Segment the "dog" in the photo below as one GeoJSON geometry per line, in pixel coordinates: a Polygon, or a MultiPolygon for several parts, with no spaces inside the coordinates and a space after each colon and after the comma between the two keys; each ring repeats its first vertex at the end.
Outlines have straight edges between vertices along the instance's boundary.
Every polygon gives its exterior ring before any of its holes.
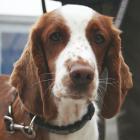
{"type": "Polygon", "coordinates": [[[46,14],[42,15],[32,29],[26,46],[19,60],[14,64],[14,68],[10,76],[0,76],[0,83],[1,88],[0,95],[0,105],[2,110],[0,117],[1,126],[0,127],[0,140],[27,140],[31,138],[35,140],[86,140],[98,140],[99,133],[97,124],[98,118],[98,112],[100,112],[104,118],[111,118],[119,111],[122,104],[128,91],[132,86],[132,75],[122,55],[121,47],[120,30],[116,28],[113,24],[112,18],[107,16],[102,15],[88,7],[77,5],[65,5],[60,8],[46,14]],[[105,68],[108,70],[108,80],[106,90],[104,94],[103,104],[100,110],[95,101],[99,99],[99,93],[100,83],[105,81],[100,78],[105,68]]]}

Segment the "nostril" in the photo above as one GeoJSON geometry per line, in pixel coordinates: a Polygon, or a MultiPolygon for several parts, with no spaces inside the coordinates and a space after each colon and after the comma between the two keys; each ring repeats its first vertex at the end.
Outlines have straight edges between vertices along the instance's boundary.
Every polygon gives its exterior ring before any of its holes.
{"type": "Polygon", "coordinates": [[[87,79],[88,80],[93,80],[93,74],[91,73],[89,75],[88,73],[86,77],[87,79]]]}
{"type": "Polygon", "coordinates": [[[76,79],[80,79],[81,77],[81,76],[80,72],[74,72],[73,74],[73,78],[76,79]]]}
{"type": "Polygon", "coordinates": [[[71,72],[70,76],[73,82],[75,83],[79,82],[79,84],[81,79],[82,81],[82,77],[80,76],[82,76],[80,72],[78,71],[75,71],[71,72]]]}

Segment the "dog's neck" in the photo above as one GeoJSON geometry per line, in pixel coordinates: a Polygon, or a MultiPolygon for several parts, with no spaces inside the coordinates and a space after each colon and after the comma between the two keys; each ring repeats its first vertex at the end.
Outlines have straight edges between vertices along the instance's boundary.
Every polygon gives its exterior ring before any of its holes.
{"type": "MultiPolygon", "coordinates": [[[[57,118],[50,122],[52,123],[52,124],[60,126],[63,125],[68,125],[75,122],[79,120],[87,113],[88,109],[88,104],[86,101],[82,100],[77,100],[67,99],[63,98],[65,99],[60,100],[57,105],[58,105],[58,113],[57,118]]],[[[42,140],[45,140],[46,138],[49,140],[57,140],[57,139],[59,136],[61,140],[66,140],[72,137],[76,140],[76,139],[87,140],[86,137],[82,134],[87,133],[89,133],[89,136],[91,136],[94,140],[96,140],[98,134],[97,127],[97,122],[96,113],[95,113],[91,120],[85,124],[83,128],[80,129],[80,130],[69,135],[65,135],[50,133],[44,129],[37,127],[36,132],[39,135],[35,138],[41,139],[39,138],[42,137],[42,140]]],[[[13,105],[13,109],[14,117],[15,121],[20,124],[22,123],[26,123],[24,124],[27,125],[30,123],[31,119],[29,115],[29,114],[20,100],[18,96],[13,105]]],[[[91,140],[90,137],[89,138],[88,140],[91,140]]],[[[23,135],[21,132],[21,136],[23,135]]]]}
{"type": "MultiPolygon", "coordinates": [[[[79,100],[67,99],[63,98],[63,99],[59,101],[58,106],[58,115],[56,119],[51,122],[52,123],[56,125],[62,126],[72,124],[76,122],[77,121],[81,120],[84,115],[88,112],[88,102],[84,100],[79,100]]],[[[92,116],[92,119],[87,122],[82,128],[75,132],[67,135],[61,135],[53,133],[50,133],[49,136],[50,140],[71,140],[69,139],[75,140],[79,140],[77,139],[84,140],[97,140],[98,138],[97,118],[97,113],[95,110],[94,116],[92,116]]],[[[96,111],[96,106],[94,104],[94,106],[96,111]]]]}
{"type": "Polygon", "coordinates": [[[60,126],[64,126],[72,124],[76,122],[77,121],[81,120],[83,116],[87,113],[88,108],[88,104],[86,100],[80,100],[82,99],[77,100],[73,99],[61,98],[62,99],[58,100],[56,104],[57,104],[57,109],[58,111],[57,118],[50,122],[52,123],[52,124],[60,126]]]}
{"type": "MultiPolygon", "coordinates": [[[[66,126],[74,123],[81,120],[83,116],[87,113],[88,109],[88,102],[85,100],[78,100],[63,98],[60,100],[61,99],[56,100],[57,112],[58,110],[57,117],[54,119],[49,121],[50,123],[50,124],[58,126],[66,126]]],[[[19,97],[18,96],[13,105],[13,109],[14,117],[16,120],[17,121],[19,121],[19,123],[22,123],[23,121],[28,123],[30,120],[31,119],[29,115],[30,112],[28,111],[21,101],[19,97]]]]}

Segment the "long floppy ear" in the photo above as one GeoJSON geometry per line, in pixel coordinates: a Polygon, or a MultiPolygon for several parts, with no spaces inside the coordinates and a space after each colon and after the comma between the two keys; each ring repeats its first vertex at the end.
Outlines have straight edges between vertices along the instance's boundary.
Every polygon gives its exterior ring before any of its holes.
{"type": "Polygon", "coordinates": [[[32,54],[31,56],[31,51],[30,42],[28,42],[27,45],[18,61],[14,64],[14,68],[10,77],[10,81],[11,83],[16,89],[21,100],[25,107],[28,111],[33,113],[42,114],[42,110],[39,108],[42,108],[42,103],[40,94],[39,93],[39,88],[37,82],[38,84],[37,70],[33,61],[32,54]],[[41,107],[39,107],[40,105],[41,107]]]}
{"type": "Polygon", "coordinates": [[[121,99],[122,103],[123,103],[127,94],[128,91],[131,87],[132,89],[133,84],[131,71],[130,73],[128,65],[124,62],[124,59],[121,54],[121,93],[122,91],[121,97],[122,101],[121,99]]]}
{"type": "Polygon", "coordinates": [[[107,118],[111,118],[112,117],[118,112],[119,112],[121,106],[128,91],[132,86],[132,76],[127,65],[124,61],[121,50],[121,40],[119,34],[120,36],[120,31],[117,29],[112,25],[111,27],[112,33],[112,42],[107,54],[106,60],[106,64],[105,64],[108,70],[108,82],[111,84],[108,84],[106,92],[104,97],[103,104],[102,112],[103,117],[107,118]]]}
{"type": "MultiPolygon", "coordinates": [[[[47,60],[47,57],[45,51],[43,47],[43,44],[41,39],[41,35],[43,31],[43,29],[41,28],[34,28],[32,33],[31,40],[31,47],[33,59],[35,64],[37,68],[37,74],[39,78],[40,84],[39,84],[41,96],[43,108],[43,114],[47,120],[51,119],[51,118],[55,117],[57,111],[56,108],[55,104],[53,100],[53,96],[50,94],[52,94],[50,90],[51,83],[49,82],[52,77],[51,77],[47,60]]],[[[44,22],[45,24],[45,21],[44,22]]]]}
{"type": "Polygon", "coordinates": [[[48,79],[49,67],[48,69],[47,58],[45,52],[44,52],[41,40],[41,34],[43,30],[41,24],[41,19],[35,26],[32,30],[29,39],[27,46],[24,50],[22,55],[19,60],[15,63],[14,69],[10,77],[11,83],[17,90],[19,94],[19,96],[22,102],[28,111],[38,115],[43,116],[48,120],[55,116],[56,108],[53,101],[52,96],[50,96],[48,79]]]}

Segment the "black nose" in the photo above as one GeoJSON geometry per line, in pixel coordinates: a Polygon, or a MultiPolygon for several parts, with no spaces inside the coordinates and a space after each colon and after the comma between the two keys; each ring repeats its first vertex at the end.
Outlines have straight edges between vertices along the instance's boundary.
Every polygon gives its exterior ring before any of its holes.
{"type": "Polygon", "coordinates": [[[70,77],[73,83],[77,85],[81,85],[85,86],[91,83],[94,77],[94,72],[92,68],[88,65],[79,64],[75,64],[74,66],[73,64],[70,70],[70,77]]]}

